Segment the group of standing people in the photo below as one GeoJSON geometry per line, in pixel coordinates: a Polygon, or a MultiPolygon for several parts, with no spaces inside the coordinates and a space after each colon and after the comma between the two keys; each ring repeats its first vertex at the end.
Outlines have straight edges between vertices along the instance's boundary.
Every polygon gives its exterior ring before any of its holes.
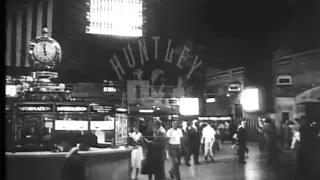
{"type": "Polygon", "coordinates": [[[132,170],[131,178],[137,180],[139,174],[148,175],[149,180],[152,180],[154,175],[155,180],[164,180],[166,176],[164,162],[169,156],[171,166],[167,174],[171,177],[180,180],[181,176],[179,167],[183,157],[185,166],[191,166],[190,161],[192,155],[194,165],[200,165],[199,156],[201,150],[203,150],[205,163],[215,162],[214,157],[215,150],[219,150],[219,140],[226,139],[227,134],[228,135],[238,134],[236,138],[239,146],[239,163],[245,163],[244,158],[244,154],[247,150],[246,141],[247,143],[247,132],[245,126],[245,121],[241,122],[240,126],[231,132],[230,133],[229,124],[225,123],[224,126],[220,126],[213,123],[201,122],[197,120],[193,120],[192,122],[187,122],[185,127],[181,128],[180,129],[178,121],[173,121],[172,126],[167,132],[162,123],[159,119],[154,119],[152,132],[139,132],[138,126],[133,126],[133,132],[129,134],[130,138],[129,144],[134,147],[131,160],[132,170]],[[222,132],[224,136],[221,137],[222,132]]]}
{"type": "Polygon", "coordinates": [[[165,180],[165,171],[164,162],[167,158],[168,154],[171,162],[171,167],[168,173],[169,173],[170,177],[180,180],[181,178],[179,167],[182,155],[182,149],[188,149],[184,155],[185,155],[186,164],[189,164],[190,155],[194,155],[195,165],[199,163],[198,157],[199,153],[199,148],[195,147],[200,147],[200,136],[197,130],[193,127],[189,127],[188,130],[190,137],[186,140],[193,141],[198,141],[199,143],[187,143],[182,129],[178,128],[178,121],[172,121],[172,127],[166,132],[160,120],[154,120],[152,132],[142,134],[142,133],[138,131],[138,127],[136,126],[133,127],[133,131],[130,135],[131,139],[130,146],[131,144],[134,148],[132,152],[131,159],[132,172],[131,177],[133,179],[138,179],[139,173],[147,175],[149,180],[154,176],[155,180],[165,180]]]}

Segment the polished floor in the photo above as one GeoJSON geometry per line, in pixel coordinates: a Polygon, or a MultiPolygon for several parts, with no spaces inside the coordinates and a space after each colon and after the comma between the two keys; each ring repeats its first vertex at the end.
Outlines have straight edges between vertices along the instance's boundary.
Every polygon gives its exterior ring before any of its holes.
{"type": "MultiPolygon", "coordinates": [[[[233,150],[230,144],[225,144],[221,146],[221,151],[216,153],[215,163],[208,163],[202,162],[202,164],[197,166],[193,165],[189,167],[182,164],[180,168],[182,180],[290,180],[294,179],[295,169],[295,156],[293,152],[287,151],[279,155],[278,162],[272,165],[267,164],[266,155],[260,153],[256,144],[250,144],[249,147],[250,151],[248,156],[246,160],[248,162],[245,164],[239,164],[236,157],[234,148],[233,150]]],[[[147,176],[143,175],[139,175],[139,180],[148,180],[147,176]]],[[[167,173],[170,166],[169,161],[166,161],[166,171],[167,173]]],[[[203,161],[203,156],[199,158],[203,161]]],[[[172,178],[167,177],[168,180],[172,178]]]]}

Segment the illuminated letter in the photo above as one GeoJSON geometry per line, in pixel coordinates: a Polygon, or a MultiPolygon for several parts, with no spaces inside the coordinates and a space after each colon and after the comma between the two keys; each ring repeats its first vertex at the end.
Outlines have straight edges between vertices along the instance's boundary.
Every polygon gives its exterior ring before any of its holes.
{"type": "Polygon", "coordinates": [[[142,38],[138,40],[140,54],[141,62],[144,66],[144,61],[147,61],[149,60],[147,52],[146,44],[144,39],[142,38]],[[144,58],[143,56],[144,54],[144,58]],[[144,59],[145,57],[145,60],[144,59]]]}
{"type": "Polygon", "coordinates": [[[135,61],[132,51],[130,44],[128,42],[127,48],[130,54],[131,60],[130,59],[126,50],[126,47],[123,48],[124,54],[128,63],[128,65],[131,69],[132,68],[135,66],[135,61]]]}
{"type": "Polygon", "coordinates": [[[155,57],[154,57],[157,61],[158,59],[158,40],[161,38],[157,36],[155,36],[151,38],[155,41],[155,57]]]}
{"type": "Polygon", "coordinates": [[[171,51],[170,50],[171,46],[171,44],[172,40],[170,38],[168,44],[168,45],[165,58],[164,61],[167,62],[172,63],[172,56],[174,51],[172,48],[171,51]],[[168,59],[169,54],[169,50],[170,52],[170,59],[169,57],[168,59]]]}
{"type": "Polygon", "coordinates": [[[185,46],[184,46],[183,50],[181,54],[177,63],[177,66],[181,69],[182,69],[181,62],[183,60],[187,60],[187,59],[184,55],[185,53],[190,51],[190,49],[185,46]]]}
{"type": "Polygon", "coordinates": [[[194,71],[196,69],[202,64],[202,63],[201,59],[197,64],[197,60],[199,59],[197,55],[196,56],[194,60],[193,64],[187,76],[187,79],[189,79],[191,75],[194,71]]]}
{"type": "Polygon", "coordinates": [[[116,55],[114,53],[114,57],[110,59],[110,63],[111,63],[118,76],[119,80],[122,80],[122,75],[126,74],[125,73],[122,66],[121,65],[116,55]],[[120,69],[120,73],[119,71],[120,69]]]}

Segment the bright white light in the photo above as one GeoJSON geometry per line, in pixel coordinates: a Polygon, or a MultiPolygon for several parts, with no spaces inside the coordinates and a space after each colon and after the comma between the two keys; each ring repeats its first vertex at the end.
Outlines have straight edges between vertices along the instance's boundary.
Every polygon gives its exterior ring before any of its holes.
{"type": "Polygon", "coordinates": [[[216,102],[216,99],[214,98],[208,98],[207,100],[206,98],[206,103],[212,103],[216,102]]]}
{"type": "Polygon", "coordinates": [[[113,130],[114,128],[114,121],[92,121],[90,122],[91,130],[113,130]]]}
{"type": "Polygon", "coordinates": [[[180,98],[180,104],[179,108],[181,116],[182,115],[199,115],[199,99],[197,98],[180,98]]]}
{"type": "Polygon", "coordinates": [[[12,97],[17,96],[17,87],[14,85],[6,85],[6,91],[5,89],[6,96],[12,97]]]}
{"type": "Polygon", "coordinates": [[[125,108],[117,108],[116,111],[119,112],[127,112],[127,109],[125,108]]]}
{"type": "Polygon", "coordinates": [[[241,105],[242,105],[244,110],[247,111],[255,111],[259,110],[259,90],[256,88],[246,88],[248,89],[244,89],[241,94],[240,101],[241,105]]]}
{"type": "Polygon", "coordinates": [[[68,120],[56,120],[55,123],[55,130],[88,130],[88,121],[76,121],[70,120],[72,121],[68,120]]]}
{"type": "Polygon", "coordinates": [[[90,0],[90,11],[87,16],[90,22],[90,26],[87,29],[87,33],[93,34],[110,35],[117,36],[138,37],[142,37],[142,30],[143,18],[142,13],[143,7],[142,0],[90,0]]]}
{"type": "Polygon", "coordinates": [[[138,111],[141,113],[153,113],[154,111],[155,110],[142,109],[138,111]]]}
{"type": "Polygon", "coordinates": [[[105,92],[116,92],[117,91],[116,88],[112,87],[104,87],[103,90],[105,92]]]}

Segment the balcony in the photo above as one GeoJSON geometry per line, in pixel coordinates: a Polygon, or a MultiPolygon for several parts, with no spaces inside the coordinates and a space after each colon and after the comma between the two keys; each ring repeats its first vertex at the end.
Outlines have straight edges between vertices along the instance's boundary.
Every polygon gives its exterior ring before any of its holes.
{"type": "Polygon", "coordinates": [[[224,82],[228,82],[230,83],[236,81],[242,81],[244,77],[245,68],[243,67],[237,67],[239,68],[229,69],[231,70],[222,71],[218,72],[213,75],[208,77],[207,84],[207,86],[210,86],[221,83],[222,81],[224,82]]]}

